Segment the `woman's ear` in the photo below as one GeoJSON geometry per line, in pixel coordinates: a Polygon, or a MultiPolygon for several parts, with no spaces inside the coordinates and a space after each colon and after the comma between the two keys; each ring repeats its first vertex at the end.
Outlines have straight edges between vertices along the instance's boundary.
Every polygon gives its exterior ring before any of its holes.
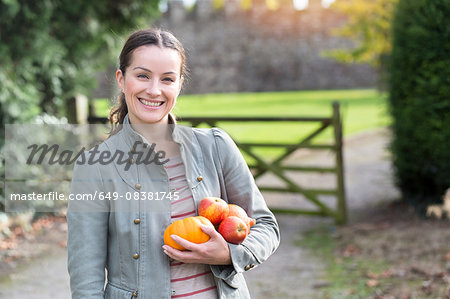
{"type": "Polygon", "coordinates": [[[123,88],[124,84],[124,77],[122,72],[119,68],[116,72],[116,77],[117,83],[123,94],[124,90],[124,86],[123,88]]]}

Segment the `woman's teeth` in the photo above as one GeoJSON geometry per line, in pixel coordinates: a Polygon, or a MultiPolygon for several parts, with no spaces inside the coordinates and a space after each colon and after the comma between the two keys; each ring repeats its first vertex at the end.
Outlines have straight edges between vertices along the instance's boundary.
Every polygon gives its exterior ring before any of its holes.
{"type": "Polygon", "coordinates": [[[145,105],[147,106],[156,107],[160,106],[164,103],[162,102],[153,102],[147,101],[143,99],[139,98],[139,101],[145,105]]]}

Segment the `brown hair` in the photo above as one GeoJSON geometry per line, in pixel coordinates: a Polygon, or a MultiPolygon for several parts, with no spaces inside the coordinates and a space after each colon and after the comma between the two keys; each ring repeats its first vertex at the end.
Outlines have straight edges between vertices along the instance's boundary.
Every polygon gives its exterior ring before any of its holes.
{"type": "MultiPolygon", "coordinates": [[[[123,47],[119,57],[119,68],[124,76],[127,68],[131,62],[133,51],[141,46],[150,45],[154,45],[163,48],[175,49],[179,54],[181,58],[181,67],[180,74],[185,77],[187,76],[187,72],[185,51],[181,43],[172,33],[158,29],[147,29],[145,30],[140,30],[133,33],[129,36],[123,47]]],[[[116,133],[120,128],[128,111],[125,99],[125,95],[122,91],[117,98],[117,103],[110,111],[109,119],[111,126],[111,130],[110,134],[116,133]]],[[[169,120],[175,121],[175,116],[170,112],[169,120]]]]}

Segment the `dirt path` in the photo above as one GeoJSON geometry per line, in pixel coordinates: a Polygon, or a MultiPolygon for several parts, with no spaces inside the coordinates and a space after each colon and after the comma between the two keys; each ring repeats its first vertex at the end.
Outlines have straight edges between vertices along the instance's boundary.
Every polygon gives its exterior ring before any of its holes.
{"type": "Polygon", "coordinates": [[[10,280],[0,284],[0,298],[8,298],[44,299],[66,299],[70,298],[69,285],[69,277],[67,273],[67,253],[65,249],[57,247],[52,253],[37,260],[32,263],[25,268],[11,275],[10,280]]]}
{"type": "MultiPolygon", "coordinates": [[[[318,286],[322,285],[323,265],[318,259],[294,243],[301,238],[303,232],[320,224],[333,226],[333,222],[328,219],[322,219],[315,217],[277,215],[280,227],[282,239],[279,249],[271,258],[260,267],[245,274],[253,298],[322,298],[318,286]]],[[[398,198],[399,194],[392,184],[392,171],[387,148],[389,140],[388,130],[378,130],[356,135],[344,141],[345,181],[350,221],[358,215],[359,211],[372,209],[381,204],[386,203],[398,198]]],[[[300,164],[321,165],[331,165],[333,156],[328,152],[320,153],[299,153],[293,160],[303,162],[300,164]]],[[[285,206],[289,207],[300,206],[307,207],[311,206],[300,196],[266,196],[269,205],[285,206]]],[[[315,176],[300,176],[295,179],[312,188],[319,186],[334,187],[334,177],[327,175],[319,175],[315,176]]],[[[266,177],[264,183],[274,183],[275,179],[271,177],[266,177]]]]}
{"type": "MultiPolygon", "coordinates": [[[[301,237],[304,231],[320,224],[326,224],[332,226],[332,220],[303,216],[277,215],[281,231],[281,244],[276,253],[260,267],[254,269],[245,274],[249,288],[253,298],[320,298],[320,290],[316,287],[322,284],[323,267],[320,261],[295,244],[301,237]]],[[[350,219],[357,215],[359,211],[373,208],[382,203],[398,198],[398,194],[392,183],[392,175],[387,148],[389,137],[387,130],[378,130],[357,135],[345,140],[344,145],[345,174],[348,204],[350,219]]],[[[70,298],[68,278],[66,267],[66,251],[61,248],[53,251],[51,255],[46,257],[11,275],[9,281],[0,283],[0,298],[14,299],[19,298],[35,299],[42,298],[63,299],[70,298]]],[[[299,196],[281,196],[271,195],[266,197],[269,206],[273,205],[282,206],[311,206],[299,196]]],[[[330,163],[332,156],[326,152],[318,154],[306,153],[298,153],[291,159],[307,164],[325,164],[330,163]]],[[[327,185],[332,187],[334,183],[333,177],[325,175],[300,176],[295,179],[313,188],[317,185],[327,185]]],[[[274,178],[267,176],[261,179],[266,182],[274,182],[274,178]]],[[[331,199],[329,205],[333,204],[331,199]]]]}

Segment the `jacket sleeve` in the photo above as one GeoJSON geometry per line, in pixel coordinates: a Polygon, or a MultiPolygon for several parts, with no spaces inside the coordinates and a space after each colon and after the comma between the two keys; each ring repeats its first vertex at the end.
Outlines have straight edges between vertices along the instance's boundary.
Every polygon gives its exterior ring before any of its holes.
{"type": "Polygon", "coordinates": [[[108,214],[109,209],[107,201],[99,200],[99,195],[103,190],[103,186],[98,164],[90,165],[83,163],[83,165],[76,164],[74,169],[67,212],[68,232],[67,249],[68,247],[68,270],[70,277],[70,286],[73,299],[104,299],[105,270],[107,258],[108,214]]]}
{"type": "Polygon", "coordinates": [[[269,210],[261,193],[256,185],[255,181],[243,157],[235,143],[227,133],[220,129],[214,127],[213,131],[217,148],[217,153],[222,169],[222,173],[226,191],[226,196],[229,203],[236,204],[245,209],[249,216],[256,219],[256,224],[251,227],[250,233],[244,241],[240,245],[229,244],[230,253],[232,261],[232,265],[224,266],[213,266],[212,270],[215,276],[225,280],[229,279],[235,274],[249,270],[265,261],[278,247],[280,240],[280,234],[278,225],[273,213],[269,210]]]}

